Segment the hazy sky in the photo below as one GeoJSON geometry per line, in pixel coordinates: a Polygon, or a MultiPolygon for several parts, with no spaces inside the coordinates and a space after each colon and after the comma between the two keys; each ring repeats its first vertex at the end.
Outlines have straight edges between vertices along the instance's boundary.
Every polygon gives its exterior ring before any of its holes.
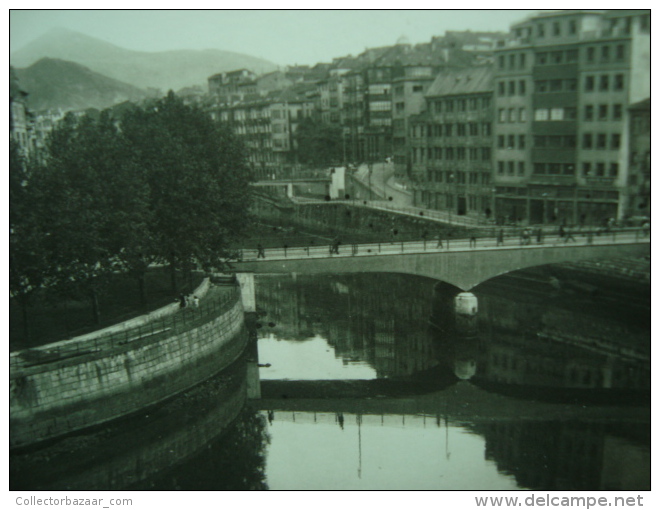
{"type": "MultiPolygon", "coordinates": [[[[404,34],[411,43],[428,42],[433,35],[441,35],[447,30],[506,31],[512,23],[538,11],[522,10],[352,10],[324,10],[314,11],[292,10],[269,11],[265,10],[130,10],[15,10],[10,12],[10,50],[14,51],[56,27],[68,28],[132,50],[155,51],[178,49],[202,49],[211,48],[237,52],[267,59],[279,65],[329,62],[332,58],[351,54],[356,55],[368,48],[394,44],[404,34]]],[[[340,7],[346,3],[339,1],[332,6],[340,7]]],[[[363,1],[352,5],[365,5],[363,1]]]]}

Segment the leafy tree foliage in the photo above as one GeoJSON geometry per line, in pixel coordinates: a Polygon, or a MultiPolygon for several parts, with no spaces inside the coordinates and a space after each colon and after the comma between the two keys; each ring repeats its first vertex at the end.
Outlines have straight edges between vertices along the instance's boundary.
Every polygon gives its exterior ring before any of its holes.
{"type": "Polygon", "coordinates": [[[169,262],[173,270],[181,263],[186,268],[198,263],[204,269],[220,266],[229,254],[228,249],[231,242],[239,237],[245,223],[249,201],[248,177],[249,172],[242,145],[227,127],[213,122],[211,118],[195,107],[184,105],[172,92],[146,109],[136,109],[126,114],[122,121],[122,129],[141,168],[147,177],[150,193],[150,204],[153,215],[150,228],[156,254],[169,262]]]}
{"type": "Polygon", "coordinates": [[[301,163],[317,167],[328,166],[339,163],[343,158],[342,133],[340,127],[329,124],[310,118],[305,118],[299,125],[295,134],[295,138],[298,145],[298,149],[299,159],[301,163]]]}
{"type": "Polygon", "coordinates": [[[249,202],[248,169],[242,147],[230,130],[213,122],[210,117],[194,107],[186,106],[171,93],[147,107],[128,110],[121,119],[114,118],[106,111],[95,117],[67,115],[51,134],[46,159],[29,172],[16,147],[12,147],[10,165],[11,255],[10,274],[12,295],[23,299],[40,286],[54,287],[70,296],[86,296],[91,301],[97,323],[100,317],[96,298],[107,277],[115,271],[127,272],[136,278],[145,306],[144,275],[149,265],[156,261],[168,261],[172,267],[191,268],[194,263],[206,269],[220,266],[229,253],[229,244],[240,236],[247,216],[249,202]]]}
{"type": "Polygon", "coordinates": [[[149,194],[146,179],[137,164],[129,146],[108,114],[104,112],[98,120],[87,116],[77,119],[71,114],[52,133],[49,143],[48,160],[34,175],[34,184],[39,193],[41,228],[48,232],[46,251],[50,257],[50,278],[62,289],[73,295],[86,294],[92,301],[95,317],[98,322],[97,293],[105,278],[120,267],[122,262],[130,263],[132,255],[142,252],[148,246],[149,194]]]}
{"type": "Polygon", "coordinates": [[[28,310],[32,295],[42,286],[47,273],[48,262],[44,250],[45,234],[39,224],[39,214],[38,205],[35,200],[34,188],[31,183],[28,163],[21,154],[17,144],[12,141],[10,145],[9,184],[10,199],[9,204],[10,209],[9,270],[10,293],[19,303],[21,308],[25,338],[29,338],[28,322],[28,310]]]}

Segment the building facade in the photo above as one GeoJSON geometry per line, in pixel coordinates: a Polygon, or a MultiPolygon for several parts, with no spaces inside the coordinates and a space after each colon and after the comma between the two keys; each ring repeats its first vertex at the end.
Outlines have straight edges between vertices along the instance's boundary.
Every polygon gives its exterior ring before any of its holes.
{"type": "Polygon", "coordinates": [[[496,145],[494,152],[495,215],[502,222],[532,224],[548,223],[567,224],[599,224],[611,218],[623,219],[628,209],[628,167],[626,117],[629,103],[650,97],[649,11],[614,11],[603,13],[593,11],[563,11],[534,17],[512,26],[512,40],[495,51],[495,115],[494,130],[496,145]]]}
{"type": "Polygon", "coordinates": [[[651,155],[651,119],[650,98],[649,98],[629,106],[629,162],[628,183],[629,187],[628,208],[627,214],[631,217],[642,216],[650,218],[651,181],[651,155]]]}
{"type": "Polygon", "coordinates": [[[412,189],[416,206],[447,211],[456,214],[488,219],[492,216],[492,186],[491,182],[493,142],[492,132],[493,104],[493,75],[490,65],[468,69],[444,72],[437,77],[426,94],[426,112],[410,118],[410,152],[412,189]]]}

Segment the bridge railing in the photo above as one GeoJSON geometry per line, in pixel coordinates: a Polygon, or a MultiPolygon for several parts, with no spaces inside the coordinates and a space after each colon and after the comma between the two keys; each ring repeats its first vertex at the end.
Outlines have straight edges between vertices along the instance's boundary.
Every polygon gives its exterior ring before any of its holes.
{"type": "Polygon", "coordinates": [[[240,290],[235,286],[230,292],[222,292],[200,300],[199,306],[189,305],[175,313],[156,318],[143,325],[83,340],[71,339],[11,353],[10,362],[10,367],[26,367],[45,364],[101,351],[106,351],[145,339],[155,340],[169,337],[198,327],[230,309],[240,297],[240,290]]]}
{"type": "Polygon", "coordinates": [[[461,238],[430,238],[411,241],[400,241],[394,240],[382,242],[344,244],[335,242],[324,245],[318,245],[254,249],[244,249],[239,251],[239,261],[248,261],[346,257],[405,254],[432,252],[436,253],[457,251],[492,250],[537,249],[546,247],[627,244],[650,242],[649,232],[645,229],[618,229],[606,231],[598,230],[568,231],[563,233],[525,230],[516,236],[497,233],[487,236],[476,236],[461,238]]]}

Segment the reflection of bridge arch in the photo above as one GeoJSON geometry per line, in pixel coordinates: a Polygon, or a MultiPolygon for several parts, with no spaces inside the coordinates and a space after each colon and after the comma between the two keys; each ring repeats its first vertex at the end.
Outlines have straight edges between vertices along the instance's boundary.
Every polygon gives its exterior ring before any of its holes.
{"type": "Polygon", "coordinates": [[[302,274],[384,272],[411,274],[428,277],[450,283],[466,291],[487,280],[519,269],[556,263],[593,259],[632,256],[645,256],[650,254],[650,242],[649,238],[639,239],[638,232],[623,232],[613,236],[579,239],[573,243],[558,242],[557,238],[546,237],[545,243],[521,246],[508,239],[509,245],[497,246],[495,239],[479,240],[478,247],[471,247],[468,239],[452,240],[450,247],[436,248],[436,242],[385,243],[341,246],[338,254],[330,254],[328,247],[310,247],[267,250],[264,258],[256,258],[258,253],[246,250],[242,261],[235,263],[236,270],[260,273],[297,273],[302,274]]]}
{"type": "MultiPolygon", "coordinates": [[[[392,414],[399,415],[410,414],[445,415],[452,421],[466,420],[471,422],[488,421],[501,419],[532,420],[614,420],[636,422],[650,422],[650,409],[646,406],[631,406],[625,402],[618,405],[594,405],[584,406],[579,403],[547,402],[518,398],[487,391],[467,381],[461,381],[440,390],[420,395],[410,395],[406,397],[356,398],[316,398],[311,384],[306,385],[310,393],[293,398],[281,398],[281,390],[288,386],[292,395],[296,394],[295,388],[302,381],[271,381],[262,381],[262,399],[252,401],[261,410],[300,412],[371,414],[392,414]]],[[[317,382],[317,388],[321,387],[323,382],[317,382]]]]}

